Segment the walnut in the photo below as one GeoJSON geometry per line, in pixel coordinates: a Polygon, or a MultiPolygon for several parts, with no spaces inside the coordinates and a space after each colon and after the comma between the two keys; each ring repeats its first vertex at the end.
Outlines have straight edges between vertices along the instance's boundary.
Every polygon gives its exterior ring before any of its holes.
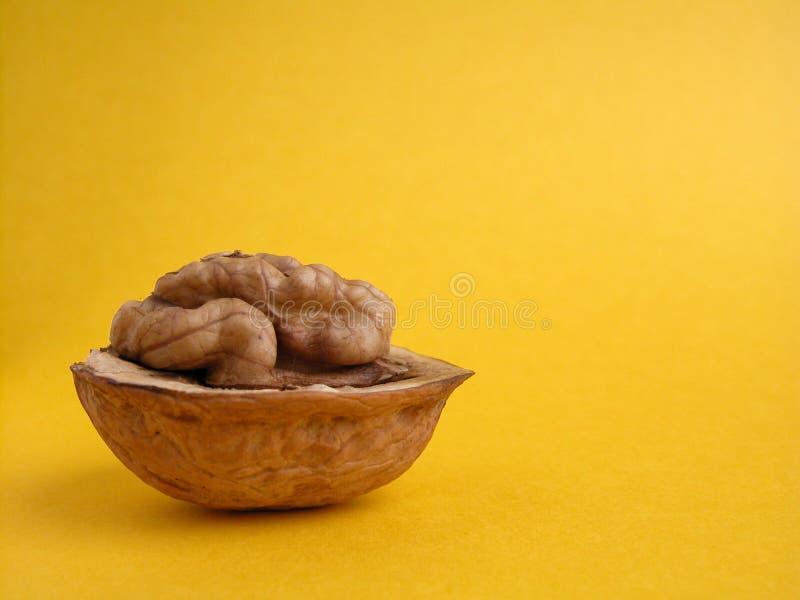
{"type": "Polygon", "coordinates": [[[306,507],[343,501],[392,481],[410,467],[429,441],[448,396],[473,373],[445,362],[390,345],[395,309],[388,297],[368,283],[344,279],[324,265],[302,265],[291,257],[217,253],[160,278],[148,299],[123,303],[112,321],[109,348],[91,351],[86,361],[71,366],[78,396],[92,423],[116,456],[145,482],[173,497],[215,508],[238,509],[306,507]]]}
{"type": "Polygon", "coordinates": [[[396,309],[388,296],[367,282],[344,279],[328,267],[318,264],[303,266],[293,258],[265,254],[249,255],[235,252],[214,254],[161,277],[155,284],[154,295],[184,308],[195,308],[213,299],[228,297],[239,298],[258,308],[274,324],[282,350],[305,360],[341,365],[364,364],[388,353],[396,309]]]}
{"type": "Polygon", "coordinates": [[[111,347],[123,357],[157,369],[182,370],[204,369],[206,384],[233,387],[278,387],[316,383],[331,385],[370,385],[403,373],[402,366],[377,360],[388,353],[396,309],[388,296],[367,282],[344,279],[328,267],[321,265],[303,265],[294,258],[267,254],[248,255],[238,252],[214,254],[161,277],[156,283],[152,296],[143,302],[128,302],[121,307],[113,321],[110,335],[111,347]],[[357,365],[371,365],[367,368],[351,368],[357,365]],[[281,365],[275,365],[280,353],[281,365]]]}

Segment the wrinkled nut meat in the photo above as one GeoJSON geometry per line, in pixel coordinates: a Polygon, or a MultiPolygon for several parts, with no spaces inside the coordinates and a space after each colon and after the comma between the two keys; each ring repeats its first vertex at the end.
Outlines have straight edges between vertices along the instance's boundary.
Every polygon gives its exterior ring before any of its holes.
{"type": "Polygon", "coordinates": [[[169,370],[205,370],[205,383],[211,386],[253,388],[311,384],[366,386],[401,375],[404,367],[379,359],[388,353],[396,309],[388,296],[370,284],[362,281],[344,279],[324,265],[301,265],[295,258],[265,254],[249,255],[235,252],[214,254],[161,277],[156,283],[153,295],[142,302],[131,301],[124,304],[114,317],[110,335],[111,347],[123,357],[153,368],[169,370]],[[275,364],[280,354],[281,364],[275,364]]]}
{"type": "Polygon", "coordinates": [[[217,508],[244,509],[316,506],[345,500],[388,483],[410,467],[429,441],[447,398],[473,372],[390,345],[396,310],[388,296],[367,282],[345,279],[324,265],[303,265],[293,257],[247,253],[215,253],[159,278],[149,298],[123,303],[112,320],[109,349],[93,350],[86,361],[71,366],[79,398],[101,436],[119,459],[145,482],[173,497],[217,508]]]}

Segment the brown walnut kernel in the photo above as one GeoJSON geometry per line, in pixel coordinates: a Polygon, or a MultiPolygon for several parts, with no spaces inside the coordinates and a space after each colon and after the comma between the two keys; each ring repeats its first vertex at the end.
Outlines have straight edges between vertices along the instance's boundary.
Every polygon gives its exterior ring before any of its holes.
{"type": "Polygon", "coordinates": [[[396,309],[388,296],[367,282],[344,279],[324,265],[303,265],[294,258],[267,254],[248,255],[238,252],[213,254],[158,279],[152,295],[141,302],[127,301],[114,316],[110,335],[111,347],[122,357],[159,370],[204,370],[203,380],[210,386],[250,388],[271,387],[282,388],[320,383],[332,386],[368,386],[402,376],[405,366],[387,358],[396,309]]]}

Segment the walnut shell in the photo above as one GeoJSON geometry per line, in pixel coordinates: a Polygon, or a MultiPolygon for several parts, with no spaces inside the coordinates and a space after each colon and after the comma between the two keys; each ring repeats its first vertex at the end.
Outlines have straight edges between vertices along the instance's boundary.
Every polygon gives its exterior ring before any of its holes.
{"type": "Polygon", "coordinates": [[[429,441],[449,394],[474,373],[451,364],[392,346],[389,356],[410,368],[403,379],[361,388],[314,385],[288,390],[266,389],[252,390],[209,388],[184,375],[149,369],[123,359],[105,349],[92,351],[86,361],[71,366],[79,398],[98,432],[117,457],[143,481],[170,496],[214,508],[240,509],[309,507],[339,502],[372,490],[391,481],[408,469],[429,441]]]}

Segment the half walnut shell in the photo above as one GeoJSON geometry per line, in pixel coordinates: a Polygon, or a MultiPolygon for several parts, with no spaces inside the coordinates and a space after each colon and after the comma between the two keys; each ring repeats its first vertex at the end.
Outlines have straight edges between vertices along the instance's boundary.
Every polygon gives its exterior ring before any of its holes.
{"type": "Polygon", "coordinates": [[[427,445],[449,394],[474,373],[453,365],[394,346],[388,357],[409,367],[401,379],[362,388],[312,385],[296,389],[224,389],[208,387],[185,375],[149,369],[123,359],[106,349],[92,351],[86,361],[71,366],[79,399],[100,435],[117,457],[143,481],[170,496],[214,508],[235,509],[281,508],[318,506],[343,501],[390,482],[407,470],[427,445]]]}

